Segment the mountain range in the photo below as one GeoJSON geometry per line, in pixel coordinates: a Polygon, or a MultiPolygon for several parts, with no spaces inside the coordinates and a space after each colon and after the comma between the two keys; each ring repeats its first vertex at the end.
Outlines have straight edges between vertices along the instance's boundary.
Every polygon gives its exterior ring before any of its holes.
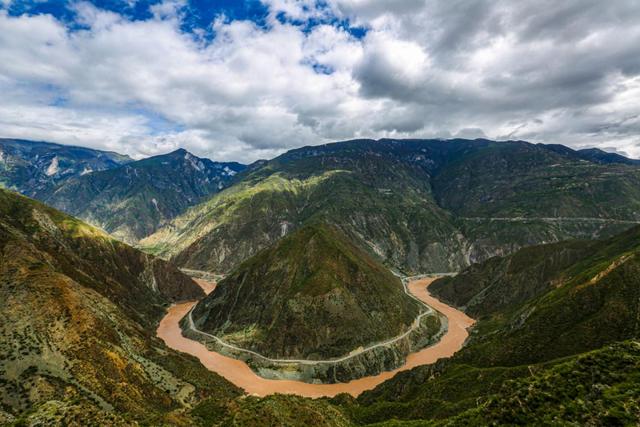
{"type": "Polygon", "coordinates": [[[197,157],[183,149],[166,154],[135,161],[127,156],[79,147],[72,147],[49,143],[18,140],[0,139],[0,185],[37,199],[97,226],[122,241],[133,243],[150,234],[188,208],[229,186],[237,174],[245,169],[244,165],[233,162],[223,163],[197,157]]]}
{"type": "MultiPolygon", "coordinates": [[[[314,221],[332,224],[363,248],[408,272],[454,271],[496,255],[506,255],[521,247],[573,238],[608,237],[640,221],[640,170],[636,160],[594,149],[575,150],[559,145],[530,144],[522,141],[454,140],[383,140],[348,141],[292,150],[270,161],[257,162],[250,167],[236,163],[221,163],[199,158],[183,150],[133,162],[123,156],[109,155],[120,160],[97,166],[60,160],[70,172],[42,182],[15,178],[31,167],[6,167],[3,171],[4,186],[34,197],[105,230],[117,238],[191,269],[225,272],[297,228],[314,221]]],[[[35,154],[39,170],[52,165],[52,154],[35,154]]],[[[21,147],[19,151],[33,153],[26,141],[11,142],[11,147],[21,147]]],[[[108,154],[86,149],[99,159],[108,154]]],[[[63,146],[51,145],[59,152],[63,146]]]]}
{"type": "Polygon", "coordinates": [[[46,203],[100,227],[122,241],[133,243],[150,234],[190,207],[227,187],[245,167],[237,163],[221,163],[197,157],[182,149],[164,155],[156,156],[133,162],[114,168],[71,178],[55,188],[52,192],[39,198],[46,203]]]}
{"type": "MultiPolygon", "coordinates": [[[[28,141],[0,140],[0,218],[0,425],[324,425],[328,426],[507,425],[637,425],[640,421],[640,231],[640,171],[637,161],[611,153],[516,141],[460,140],[382,140],[348,141],[297,149],[249,166],[203,160],[183,150],[138,161],[114,153],[28,141]],[[434,281],[428,289],[435,297],[477,319],[463,347],[451,357],[399,373],[363,394],[314,399],[291,395],[251,396],[192,357],[169,347],[154,334],[167,309],[200,300],[191,313],[197,329],[269,357],[313,359],[338,356],[405,331],[421,308],[403,292],[402,282],[391,270],[399,274],[458,272],[434,281]],[[208,296],[185,272],[209,278],[216,272],[227,274],[208,296]]],[[[349,365],[334,380],[343,381],[381,371],[349,365]]],[[[434,315],[421,333],[426,336],[448,325],[444,318],[434,315]]],[[[398,353],[383,363],[382,369],[393,369],[406,353],[398,353]]],[[[317,373],[308,382],[328,380],[328,373],[317,373]]],[[[265,373],[254,361],[245,360],[256,372],[265,373]]]]}
{"type": "Polygon", "coordinates": [[[225,272],[302,225],[316,221],[332,224],[360,245],[389,263],[410,272],[443,272],[454,271],[496,255],[505,255],[525,246],[568,239],[610,236],[640,221],[640,169],[633,163],[586,160],[582,152],[519,141],[497,142],[482,140],[356,140],[292,150],[246,173],[230,188],[187,210],[168,225],[140,242],[142,248],[189,268],[225,272]]]}
{"type": "Polygon", "coordinates": [[[71,178],[85,175],[89,173],[115,168],[133,161],[130,157],[112,152],[107,152],[81,147],[69,146],[45,142],[0,138],[0,186],[14,190],[31,197],[42,198],[53,189],[59,183],[71,178]]]}

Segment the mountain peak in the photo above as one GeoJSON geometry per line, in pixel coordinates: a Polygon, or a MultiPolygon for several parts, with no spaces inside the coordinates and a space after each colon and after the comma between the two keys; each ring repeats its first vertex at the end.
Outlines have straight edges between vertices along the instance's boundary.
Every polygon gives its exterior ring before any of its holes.
{"type": "Polygon", "coordinates": [[[168,156],[183,156],[189,154],[193,155],[190,152],[183,148],[179,148],[175,150],[166,154],[168,156]]]}
{"type": "MultiPolygon", "coordinates": [[[[171,219],[191,206],[227,187],[238,170],[242,170],[242,166],[224,167],[205,158],[199,158],[182,147],[172,152],[158,155],[129,163],[123,168],[88,174],[64,184],[52,195],[47,198],[48,203],[79,217],[100,221],[104,229],[120,239],[132,243],[155,231],[160,224],[171,219]],[[99,213],[92,209],[93,204],[83,202],[89,200],[101,207],[99,213]]],[[[50,173],[56,172],[58,165],[49,160],[50,173]]]]}

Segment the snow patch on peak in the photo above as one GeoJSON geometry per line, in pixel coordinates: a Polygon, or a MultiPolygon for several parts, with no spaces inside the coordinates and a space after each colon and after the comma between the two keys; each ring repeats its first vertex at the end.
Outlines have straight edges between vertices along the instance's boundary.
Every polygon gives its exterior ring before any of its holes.
{"type": "Polygon", "coordinates": [[[231,170],[228,166],[225,166],[223,170],[227,174],[225,175],[232,176],[236,175],[236,171],[231,170]]]}
{"type": "Polygon", "coordinates": [[[85,166],[83,170],[80,174],[82,176],[86,175],[87,174],[92,173],[93,171],[90,167],[86,166],[85,166]]]}
{"type": "Polygon", "coordinates": [[[59,168],[59,161],[57,156],[55,156],[45,172],[47,176],[51,176],[56,174],[58,172],[59,168]]]}

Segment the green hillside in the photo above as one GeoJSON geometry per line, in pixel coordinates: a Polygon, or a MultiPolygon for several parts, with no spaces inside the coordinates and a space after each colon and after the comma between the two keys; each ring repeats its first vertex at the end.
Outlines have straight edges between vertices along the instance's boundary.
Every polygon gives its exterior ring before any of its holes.
{"type": "Polygon", "coordinates": [[[197,157],[182,149],[168,154],[156,156],[133,162],[118,168],[87,174],[67,180],[53,191],[38,198],[48,204],[100,227],[122,241],[133,243],[150,234],[187,209],[230,185],[237,173],[243,170],[244,166],[237,163],[219,163],[197,157]]]}
{"type": "Polygon", "coordinates": [[[30,199],[4,190],[0,190],[0,337],[0,419],[13,419],[20,425],[131,425],[138,420],[151,424],[183,424],[187,420],[183,412],[200,398],[207,397],[230,400],[239,393],[237,389],[216,375],[206,371],[196,360],[169,350],[154,337],[154,329],[168,302],[201,297],[203,293],[194,282],[170,265],[116,241],[88,225],[30,199]]]}
{"type": "Polygon", "coordinates": [[[537,277],[525,268],[514,267],[515,273],[504,275],[495,273],[492,260],[456,277],[444,279],[434,284],[433,292],[462,306],[483,320],[478,326],[477,335],[472,341],[475,345],[467,353],[466,360],[494,365],[508,365],[538,362],[598,348],[609,343],[634,337],[640,332],[640,307],[637,303],[640,299],[640,262],[637,255],[640,250],[640,226],[619,235],[597,243],[577,242],[527,249],[501,260],[504,265],[521,265],[527,259],[534,260],[529,254],[535,251],[546,253],[537,268],[537,277]],[[494,350],[499,344],[501,351],[494,350]]]}
{"type": "Polygon", "coordinates": [[[390,419],[411,420],[447,425],[521,424],[543,419],[547,423],[635,425],[640,419],[637,403],[640,392],[640,378],[637,374],[640,324],[640,274],[637,256],[640,249],[640,226],[609,239],[593,242],[569,242],[523,249],[508,257],[492,259],[464,271],[456,277],[440,279],[431,286],[432,292],[442,298],[463,307],[479,319],[467,345],[451,359],[400,374],[354,401],[336,401],[357,424],[390,423],[390,419]]]}
{"type": "Polygon", "coordinates": [[[354,245],[336,228],[324,225],[314,225],[301,228],[280,241],[274,247],[262,251],[242,264],[220,283],[214,292],[197,305],[193,313],[196,325],[200,329],[219,336],[229,342],[258,352],[272,358],[323,359],[342,356],[357,348],[401,334],[408,329],[420,311],[420,305],[405,294],[400,280],[370,256],[354,245]]]}
{"type": "Polygon", "coordinates": [[[496,255],[505,255],[525,246],[577,238],[607,237],[628,228],[640,219],[637,215],[640,207],[640,168],[634,165],[588,161],[569,148],[564,152],[520,141],[498,142],[483,140],[356,140],[293,150],[246,174],[240,182],[179,216],[167,226],[142,241],[142,246],[150,252],[173,258],[180,265],[192,268],[225,272],[293,230],[313,221],[335,224],[363,247],[375,252],[389,263],[411,272],[439,272],[454,271],[496,255]]]}
{"type": "Polygon", "coordinates": [[[353,425],[397,426],[468,426],[493,425],[637,425],[640,420],[640,375],[640,341],[624,341],[587,353],[545,363],[512,368],[477,368],[466,365],[455,365],[439,370],[420,368],[398,376],[380,387],[376,392],[365,395],[356,401],[337,398],[332,401],[348,416],[353,425]]]}

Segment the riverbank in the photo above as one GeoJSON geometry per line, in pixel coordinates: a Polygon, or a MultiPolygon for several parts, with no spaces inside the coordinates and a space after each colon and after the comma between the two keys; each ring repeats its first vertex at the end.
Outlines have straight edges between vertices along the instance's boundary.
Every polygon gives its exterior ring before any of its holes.
{"type": "Polygon", "coordinates": [[[196,301],[173,305],[162,320],[157,330],[157,336],[173,349],[190,354],[198,358],[207,369],[217,373],[236,385],[244,389],[247,393],[259,396],[264,396],[276,393],[293,394],[314,398],[334,396],[341,393],[346,393],[356,396],[364,391],[369,390],[398,373],[421,365],[433,363],[442,358],[450,357],[462,347],[468,335],[467,329],[475,322],[464,313],[439,301],[428,292],[428,287],[436,278],[422,278],[408,282],[407,288],[414,296],[446,317],[448,325],[447,331],[438,342],[433,345],[408,355],[404,364],[396,369],[342,383],[326,384],[313,384],[300,381],[266,379],[259,376],[244,362],[209,350],[201,343],[183,336],[179,321],[196,305],[196,301]]]}

